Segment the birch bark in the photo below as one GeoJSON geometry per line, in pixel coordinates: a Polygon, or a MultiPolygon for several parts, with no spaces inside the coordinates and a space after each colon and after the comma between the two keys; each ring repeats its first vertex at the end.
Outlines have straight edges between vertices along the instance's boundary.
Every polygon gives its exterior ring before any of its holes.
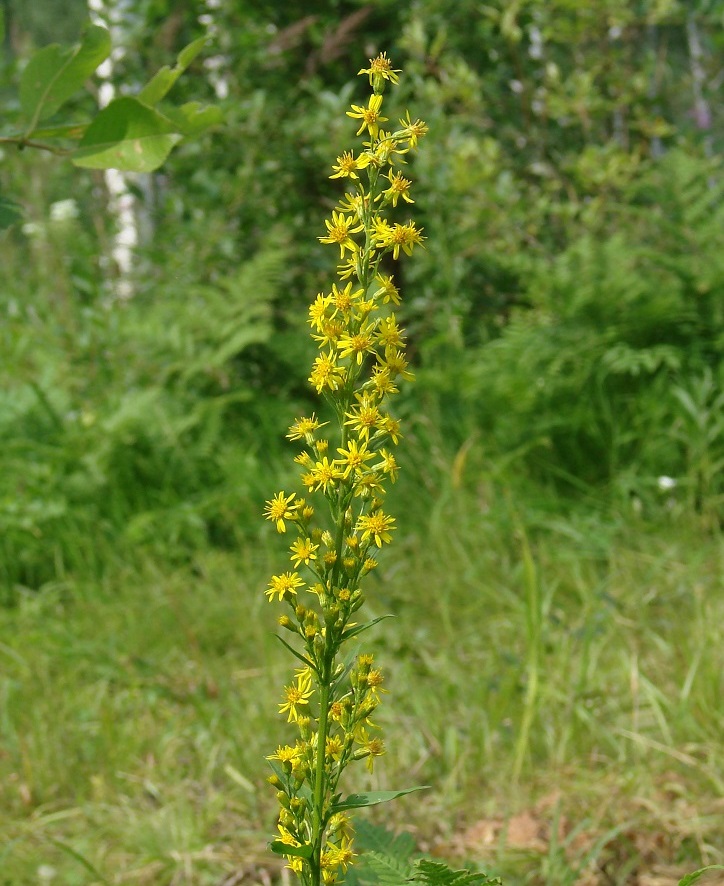
{"type": "MultiPolygon", "coordinates": [[[[128,185],[128,174],[109,168],[103,174],[108,196],[108,210],[115,223],[110,258],[118,273],[114,283],[114,293],[117,298],[125,300],[133,296],[132,272],[134,263],[134,251],[139,241],[139,227],[136,201],[128,185]]],[[[127,10],[129,0],[88,0],[89,17],[93,23],[107,28],[111,35],[113,49],[111,55],[98,69],[97,73],[101,81],[99,92],[99,104],[102,109],[116,97],[116,89],[113,82],[114,65],[126,54],[125,41],[124,14],[127,10]]]]}

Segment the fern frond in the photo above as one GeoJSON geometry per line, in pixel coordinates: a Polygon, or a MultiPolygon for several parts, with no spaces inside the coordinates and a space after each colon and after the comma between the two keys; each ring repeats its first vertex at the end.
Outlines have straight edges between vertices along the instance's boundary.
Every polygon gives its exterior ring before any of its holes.
{"type": "Polygon", "coordinates": [[[474,873],[464,870],[454,871],[445,864],[424,859],[419,859],[416,864],[413,876],[407,881],[428,886],[500,886],[501,882],[499,878],[492,879],[482,872],[474,873]]]}

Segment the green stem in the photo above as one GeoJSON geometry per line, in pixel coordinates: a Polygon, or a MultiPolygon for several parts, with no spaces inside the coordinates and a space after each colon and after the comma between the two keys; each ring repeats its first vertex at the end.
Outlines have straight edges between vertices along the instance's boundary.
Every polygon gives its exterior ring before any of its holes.
{"type": "Polygon", "coordinates": [[[320,715],[317,739],[318,744],[316,762],[313,801],[313,823],[312,844],[314,848],[310,862],[312,877],[312,886],[321,886],[321,859],[324,825],[323,807],[325,796],[325,758],[329,708],[331,667],[326,661],[324,671],[320,676],[320,715]]]}
{"type": "Polygon", "coordinates": [[[27,148],[32,148],[49,152],[61,156],[69,155],[70,151],[45,143],[37,141],[21,136],[11,136],[7,137],[0,137],[0,144],[16,144],[20,150],[27,148]]]}

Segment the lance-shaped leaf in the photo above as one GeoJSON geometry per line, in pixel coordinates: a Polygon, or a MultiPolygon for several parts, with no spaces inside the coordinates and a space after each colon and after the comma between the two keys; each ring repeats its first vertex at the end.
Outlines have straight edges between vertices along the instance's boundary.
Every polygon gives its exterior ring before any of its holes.
{"type": "Polygon", "coordinates": [[[294,856],[304,858],[310,858],[312,854],[313,848],[311,844],[307,844],[300,846],[294,846],[280,840],[276,840],[269,843],[271,851],[277,854],[288,856],[294,856]]]}
{"type": "Polygon", "coordinates": [[[372,627],[384,619],[395,617],[390,614],[385,614],[387,615],[380,616],[366,623],[354,626],[347,629],[342,633],[341,638],[343,640],[347,640],[355,636],[372,627]]]}
{"type": "Polygon", "coordinates": [[[26,131],[29,136],[35,129],[39,121],[52,115],[79,90],[96,69],[110,54],[111,43],[108,31],[100,26],[92,26],[87,29],[80,44],[69,48],[52,44],[37,52],[29,61],[22,74],[20,85],[20,100],[23,111],[29,118],[30,122],[26,131]]]}
{"type": "Polygon", "coordinates": [[[151,172],[161,165],[182,136],[167,118],[132,97],[122,97],[113,101],[97,115],[86,131],[80,145],[72,154],[73,163],[77,166],[98,169],[115,168],[123,171],[140,172],[151,172]]]}
{"type": "Polygon", "coordinates": [[[183,49],[177,57],[177,64],[172,68],[168,66],[161,68],[138,94],[138,99],[150,107],[154,106],[165,97],[181,75],[202,50],[208,41],[208,37],[201,37],[194,41],[183,49]]]}
{"type": "Polygon", "coordinates": [[[717,870],[724,870],[724,865],[714,864],[716,865],[710,865],[693,872],[687,875],[682,879],[679,882],[678,886],[690,886],[708,871],[717,870]]]}
{"type": "Polygon", "coordinates": [[[350,809],[359,808],[380,804],[420,790],[428,789],[430,786],[424,785],[398,791],[376,791],[352,794],[340,801],[331,805],[330,814],[334,814],[338,812],[350,809]]]}
{"type": "Polygon", "coordinates": [[[280,642],[296,657],[316,673],[318,673],[315,664],[307,657],[297,651],[279,635],[275,635],[280,642]]]}

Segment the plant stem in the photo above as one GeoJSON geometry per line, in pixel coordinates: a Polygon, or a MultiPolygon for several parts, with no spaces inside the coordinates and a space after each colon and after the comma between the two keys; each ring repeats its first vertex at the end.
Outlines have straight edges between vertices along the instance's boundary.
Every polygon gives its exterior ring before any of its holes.
{"type": "Polygon", "coordinates": [[[320,677],[320,712],[317,739],[317,750],[313,799],[313,830],[312,837],[313,853],[310,861],[312,877],[312,886],[321,886],[321,857],[324,827],[323,806],[326,792],[325,777],[325,758],[329,708],[331,664],[325,656],[324,669],[320,677]]]}

